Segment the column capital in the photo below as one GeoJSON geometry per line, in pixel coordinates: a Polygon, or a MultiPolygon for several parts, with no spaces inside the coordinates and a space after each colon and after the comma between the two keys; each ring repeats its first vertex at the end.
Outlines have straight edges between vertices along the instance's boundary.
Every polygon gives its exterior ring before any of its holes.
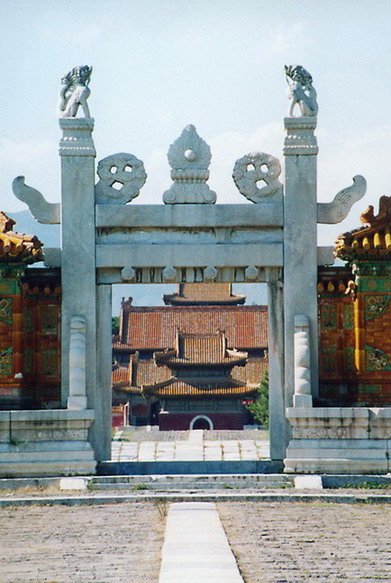
{"type": "Polygon", "coordinates": [[[314,131],[317,125],[317,117],[303,117],[288,117],[284,118],[284,124],[287,134],[284,144],[284,156],[309,155],[317,155],[318,151],[317,140],[314,131]]]}
{"type": "Polygon", "coordinates": [[[94,118],[60,118],[59,123],[60,127],[63,131],[63,135],[60,141],[59,150],[60,156],[84,156],[95,157],[96,153],[92,137],[92,133],[94,126],[94,118]]]}

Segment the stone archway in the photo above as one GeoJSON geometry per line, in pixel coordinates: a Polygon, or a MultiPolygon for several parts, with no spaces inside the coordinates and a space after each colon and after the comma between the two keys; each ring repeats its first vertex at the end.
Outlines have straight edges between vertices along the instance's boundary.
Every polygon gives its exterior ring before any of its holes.
{"type": "Polygon", "coordinates": [[[191,430],[201,429],[204,430],[213,430],[214,428],[212,420],[207,416],[203,415],[197,415],[191,420],[189,428],[191,430]]]}
{"type": "Polygon", "coordinates": [[[277,159],[261,152],[245,155],[235,163],[233,177],[239,191],[251,204],[216,204],[216,195],[206,183],[209,176],[210,148],[198,135],[194,126],[187,126],[170,148],[168,155],[173,183],[163,194],[163,205],[127,205],[138,194],[146,179],[143,163],[131,154],[119,153],[101,160],[98,165],[99,181],[95,184],[95,149],[92,137],[94,122],[92,118],[65,117],[59,120],[63,134],[60,144],[62,183],[61,214],[59,204],[48,204],[41,194],[19,181],[14,186],[15,195],[27,202],[37,220],[46,223],[62,223],[62,250],[46,250],[46,266],[61,267],[62,279],[62,405],[68,409],[91,410],[95,419],[89,435],[97,460],[109,459],[111,443],[111,287],[115,283],[267,282],[269,291],[269,362],[271,459],[283,460],[289,438],[285,407],[310,407],[318,389],[317,306],[317,265],[332,264],[332,248],[317,248],[316,223],[336,223],[345,218],[352,204],[363,196],[365,189],[355,186],[340,192],[331,203],[317,203],[316,173],[318,148],[315,135],[317,106],[305,108],[298,95],[317,100],[315,91],[309,96],[300,85],[303,78],[312,86],[312,77],[300,67],[286,69],[292,81],[292,95],[300,109],[301,116],[293,117],[293,106],[285,122],[285,187],[278,180],[281,169],[277,159]]]}

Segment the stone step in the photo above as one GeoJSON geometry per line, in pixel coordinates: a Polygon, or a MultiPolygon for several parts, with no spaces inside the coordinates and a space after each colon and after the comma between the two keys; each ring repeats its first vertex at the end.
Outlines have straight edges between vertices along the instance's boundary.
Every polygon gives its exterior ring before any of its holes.
{"type": "Polygon", "coordinates": [[[280,462],[267,460],[249,460],[245,461],[231,460],[232,461],[225,460],[221,461],[215,460],[198,460],[193,461],[185,460],[177,461],[127,461],[119,462],[109,461],[99,462],[97,468],[97,475],[137,475],[198,474],[269,474],[282,472],[284,463],[280,462]]]}
{"type": "Polygon", "coordinates": [[[282,474],[226,474],[204,475],[149,475],[100,476],[92,477],[89,482],[89,490],[157,490],[161,491],[174,490],[198,490],[221,489],[240,489],[287,488],[294,486],[294,477],[282,474]]]}

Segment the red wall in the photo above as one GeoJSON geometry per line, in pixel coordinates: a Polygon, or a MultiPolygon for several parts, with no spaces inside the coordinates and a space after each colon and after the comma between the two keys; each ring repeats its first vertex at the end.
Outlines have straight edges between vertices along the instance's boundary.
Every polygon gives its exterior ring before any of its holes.
{"type": "Polygon", "coordinates": [[[196,416],[204,415],[211,420],[215,429],[230,429],[234,430],[243,429],[243,413],[195,413],[190,414],[180,413],[164,413],[159,415],[159,430],[188,430],[191,422],[196,416]]]}

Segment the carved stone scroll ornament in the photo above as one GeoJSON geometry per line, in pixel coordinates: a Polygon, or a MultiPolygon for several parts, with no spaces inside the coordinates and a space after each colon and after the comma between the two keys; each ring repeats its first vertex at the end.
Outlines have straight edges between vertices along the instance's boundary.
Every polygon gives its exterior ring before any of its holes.
{"type": "Polygon", "coordinates": [[[294,404],[295,407],[312,407],[311,384],[310,355],[310,340],[309,321],[307,316],[300,314],[294,317],[294,404]]]}
{"type": "Polygon", "coordinates": [[[312,77],[309,72],[299,65],[284,66],[289,89],[289,98],[292,100],[289,111],[289,117],[294,117],[293,113],[295,106],[299,107],[301,117],[315,117],[318,112],[317,95],[312,83],[312,77]]]}
{"type": "Polygon", "coordinates": [[[49,203],[39,191],[26,185],[24,176],[17,176],[12,183],[12,188],[16,198],[22,201],[28,206],[31,213],[38,222],[45,224],[60,224],[60,203],[49,203]]]}
{"type": "Polygon", "coordinates": [[[281,172],[281,167],[278,159],[268,154],[260,152],[255,152],[246,155],[236,161],[233,171],[233,179],[240,193],[249,200],[255,203],[264,202],[264,198],[282,196],[283,187],[278,178],[281,172]],[[258,188],[258,182],[264,182],[265,186],[258,188]]]}
{"type": "Polygon", "coordinates": [[[324,224],[332,224],[339,223],[347,217],[352,206],[365,195],[367,186],[365,178],[360,175],[353,176],[353,185],[343,189],[337,193],[333,201],[329,203],[317,203],[317,222],[324,224]]]}
{"type": "Polygon", "coordinates": [[[95,188],[95,200],[97,204],[125,204],[138,196],[142,187],[145,183],[147,176],[143,162],[131,154],[125,153],[117,153],[101,160],[98,164],[97,172],[100,179],[95,188]]]}
{"type": "Polygon", "coordinates": [[[92,71],[92,67],[86,66],[76,66],[69,73],[62,78],[62,82],[64,86],[61,91],[60,117],[65,118],[75,118],[79,108],[81,106],[85,117],[90,118],[90,112],[88,107],[87,100],[90,95],[90,90],[88,87],[92,71]]]}
{"type": "Polygon", "coordinates": [[[189,124],[183,131],[181,135],[170,147],[168,153],[168,160],[171,167],[171,178],[174,181],[169,190],[165,191],[163,197],[164,204],[212,204],[216,202],[216,193],[210,189],[206,182],[209,177],[209,172],[208,168],[211,160],[211,153],[209,147],[204,140],[200,138],[194,126],[189,124]]]}
{"type": "Polygon", "coordinates": [[[77,409],[81,410],[87,408],[86,383],[86,337],[87,329],[86,318],[81,315],[76,315],[71,318],[70,327],[69,365],[69,386],[68,409],[77,409]]]}

